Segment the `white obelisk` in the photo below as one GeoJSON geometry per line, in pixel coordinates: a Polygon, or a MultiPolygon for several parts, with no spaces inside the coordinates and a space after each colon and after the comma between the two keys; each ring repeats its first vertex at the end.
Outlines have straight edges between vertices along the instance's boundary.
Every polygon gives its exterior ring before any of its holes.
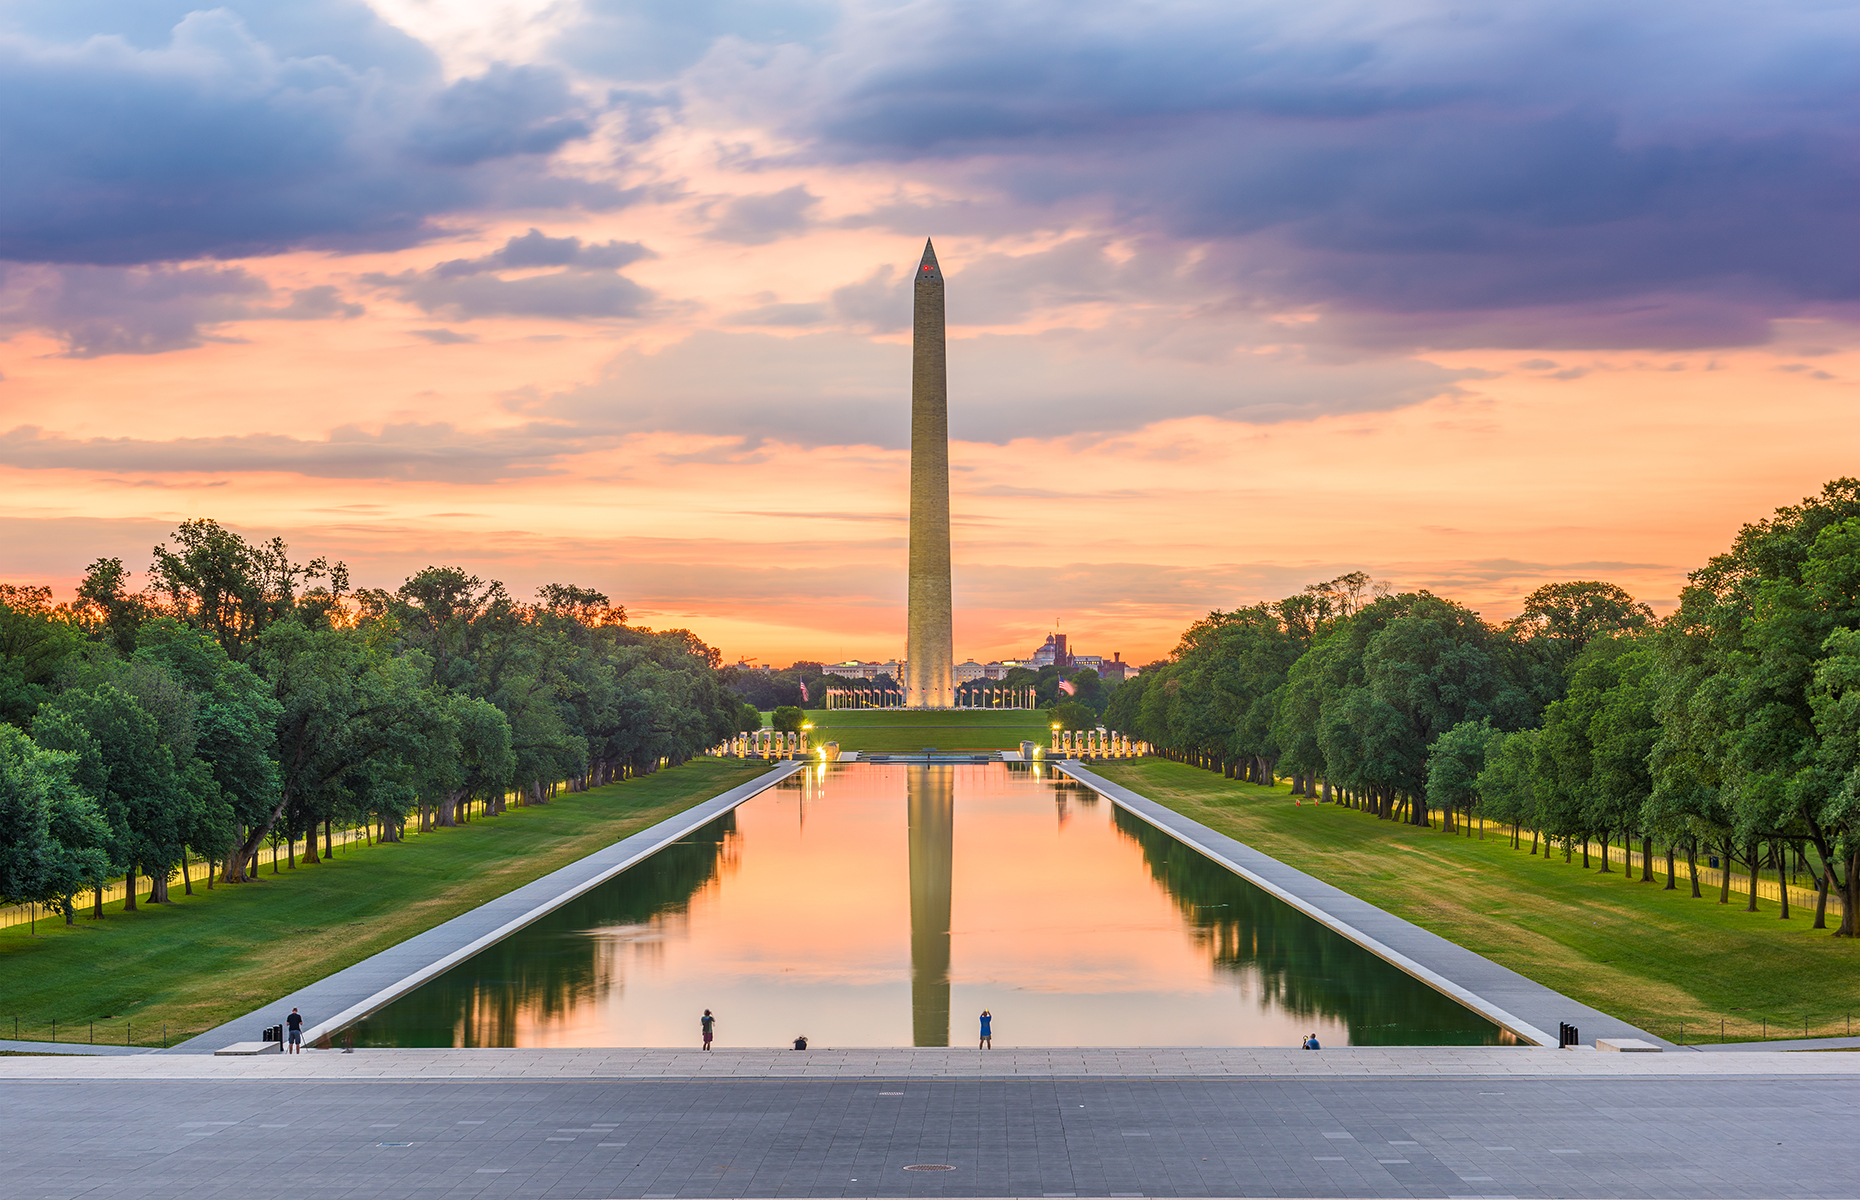
{"type": "Polygon", "coordinates": [[[907,708],[946,708],[954,705],[953,614],[950,562],[949,480],[944,282],[931,244],[928,239],[914,286],[909,562],[907,601],[907,661],[903,683],[907,708]]]}

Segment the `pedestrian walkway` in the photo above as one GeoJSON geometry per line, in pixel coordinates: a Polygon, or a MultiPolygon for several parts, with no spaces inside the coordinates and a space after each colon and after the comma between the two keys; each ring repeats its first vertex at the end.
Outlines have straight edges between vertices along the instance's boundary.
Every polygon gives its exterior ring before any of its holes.
{"type": "MultiPolygon", "coordinates": [[[[813,1079],[444,1078],[345,1080],[297,1076],[295,1069],[340,1054],[263,1059],[262,1083],[54,1081],[0,1088],[0,1174],[7,1200],[63,1200],[124,1194],[139,1200],[199,1200],[259,1191],[276,1200],[698,1200],[709,1197],[1609,1197],[1638,1200],[1853,1197],[1853,1162],[1841,1153],[1860,1102],[1860,1078],[1662,1077],[813,1079]]],[[[1773,1065],[1847,1055],[1613,1055],[1512,1050],[1521,1059],[1685,1063],[1751,1058],[1773,1065]]],[[[213,1058],[168,1057],[166,1066],[215,1065],[213,1058]]],[[[1286,1058],[1322,1059],[1332,1052],[1287,1051],[1286,1058]]]]}
{"type": "Polygon", "coordinates": [[[1040,1048],[980,1050],[965,1048],[815,1048],[806,1051],[588,1048],[582,1049],[359,1049],[233,1057],[150,1053],[125,1057],[0,1057],[0,1083],[27,1079],[248,1081],[281,1079],[362,1080],[476,1079],[811,1079],[1312,1078],[1626,1078],[1734,1076],[1860,1076],[1860,1055],[1750,1052],[1628,1054],[1514,1047],[1362,1047],[1306,1051],[1295,1048],[1040,1048]]]}
{"type": "Polygon", "coordinates": [[[1675,1051],[1675,1044],[1566,996],[1407,921],[1103,777],[1070,760],[1055,764],[1061,771],[1320,922],[1533,1044],[1555,1047],[1560,1023],[1577,1026],[1582,1044],[1593,1046],[1597,1039],[1637,1038],[1675,1051]]]}
{"type": "Polygon", "coordinates": [[[144,1055],[154,1052],[148,1047],[97,1045],[83,1043],[0,1040],[0,1053],[42,1055],[40,1054],[72,1055],[120,1056],[144,1055]]]}
{"type": "Polygon", "coordinates": [[[359,1019],[500,940],[779,783],[808,764],[790,760],[764,774],[371,957],[160,1054],[210,1054],[232,1043],[260,1040],[261,1030],[280,1023],[294,1006],[311,1019],[303,1037],[307,1046],[359,1019]]]}

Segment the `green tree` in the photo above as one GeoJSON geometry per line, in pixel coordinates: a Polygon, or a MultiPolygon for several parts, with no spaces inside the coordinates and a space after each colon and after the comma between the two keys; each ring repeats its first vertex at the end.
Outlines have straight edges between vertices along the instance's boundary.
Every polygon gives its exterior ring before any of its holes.
{"type": "Polygon", "coordinates": [[[72,776],[77,763],[75,755],[40,748],[20,730],[0,725],[0,902],[15,904],[61,905],[70,920],[69,896],[85,887],[100,887],[109,871],[111,832],[91,798],[83,793],[72,776]]]}
{"type": "Polygon", "coordinates": [[[259,638],[253,664],[270,685],[279,709],[277,748],[281,787],[270,810],[246,825],[245,834],[224,872],[228,882],[244,881],[248,862],[296,803],[334,805],[350,799],[368,804],[362,810],[381,817],[391,839],[414,802],[414,765],[443,729],[444,707],[424,683],[432,668],[423,655],[393,655],[380,631],[315,628],[288,619],[269,626],[259,638]]]}
{"type": "Polygon", "coordinates": [[[319,559],[307,564],[293,564],[281,538],[254,544],[210,519],[185,520],[169,538],[175,544],[154,546],[150,590],[165,597],[168,613],[214,638],[234,660],[244,661],[251,654],[264,630],[292,613],[306,582],[327,577],[338,592],[347,584],[346,567],[319,559]]]}
{"type": "Polygon", "coordinates": [[[46,748],[70,752],[76,759],[75,777],[82,789],[94,796],[111,829],[111,864],[127,871],[126,910],[134,910],[137,875],[149,877],[155,884],[151,900],[164,902],[166,881],[180,863],[189,836],[203,821],[201,809],[218,798],[202,794],[211,784],[203,772],[191,772],[192,755],[179,765],[161,723],[141,706],[133,695],[109,681],[93,687],[69,689],[45,705],[34,725],[34,740],[46,748]]]}
{"type": "Polygon", "coordinates": [[[24,728],[53,690],[58,669],[84,642],[82,631],[67,614],[51,606],[51,588],[0,584],[0,721],[24,728]]]}
{"type": "Polygon", "coordinates": [[[806,719],[805,711],[796,706],[785,705],[775,708],[771,715],[771,724],[773,729],[784,732],[799,732],[806,719]]]}
{"type": "MultiPolygon", "coordinates": [[[[1535,831],[1542,828],[1535,801],[1535,765],[1539,730],[1525,730],[1509,733],[1498,733],[1486,743],[1484,764],[1475,781],[1480,808],[1489,819],[1512,825],[1515,839],[1521,827],[1528,826],[1535,831]]],[[[1536,851],[1536,835],[1534,831],[1532,851],[1536,851]]]]}
{"type": "Polygon", "coordinates": [[[1430,748],[1426,792],[1428,803],[1446,814],[1447,828],[1452,829],[1453,813],[1463,813],[1470,819],[1479,799],[1478,778],[1485,769],[1488,746],[1501,735],[1491,724],[1488,717],[1477,721],[1461,722],[1442,734],[1430,748]]]}

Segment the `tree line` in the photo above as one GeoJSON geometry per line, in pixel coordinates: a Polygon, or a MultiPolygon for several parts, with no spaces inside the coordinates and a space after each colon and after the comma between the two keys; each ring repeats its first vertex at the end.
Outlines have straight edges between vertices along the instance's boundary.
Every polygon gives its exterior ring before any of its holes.
{"type": "Polygon", "coordinates": [[[1732,869],[1748,872],[1753,910],[1759,871],[1777,871],[1786,904],[1788,875],[1806,871],[1818,894],[1814,927],[1825,928],[1829,893],[1843,898],[1839,936],[1853,936],[1860,903],[1860,480],[1844,478],[1740,531],[1730,548],[1690,574],[1675,613],[1663,619],[1612,583],[1585,580],[1545,585],[1528,596],[1519,617],[1499,625],[1428,591],[1393,593],[1360,572],[1312,585],[1286,599],[1209,615],[1186,630],[1172,655],[1110,693],[1104,722],[1155,744],[1168,756],[1255,783],[1290,775],[1294,793],[1364,808],[1385,819],[1463,829],[1474,815],[1508,826],[1515,844],[1588,856],[1591,843],[1623,845],[1639,844],[1646,879],[1657,842],[1667,854],[1669,885],[1676,853],[1695,868],[1701,853],[1724,862],[1720,900],[1728,899],[1732,869]]]}
{"type": "Polygon", "coordinates": [[[352,589],[343,563],[293,563],[283,542],[253,543],[209,520],[192,520],[155,548],[145,588],[131,591],[129,570],[114,557],[93,562],[71,603],[54,604],[50,588],[0,585],[0,901],[60,908],[71,921],[74,897],[89,890],[100,918],[105,880],[127,876],[127,909],[135,906],[139,879],[160,904],[177,874],[192,893],[191,862],[228,884],[248,880],[264,843],[304,840],[303,862],[316,863],[318,832],[327,855],[337,828],[367,826],[386,841],[399,840],[411,820],[426,830],[545,801],[564,785],[576,791],[682,762],[760,719],[725,686],[718,653],[687,631],[638,628],[601,592],[565,584],[546,585],[530,603],[456,567],[430,566],[394,589],[352,589]]]}

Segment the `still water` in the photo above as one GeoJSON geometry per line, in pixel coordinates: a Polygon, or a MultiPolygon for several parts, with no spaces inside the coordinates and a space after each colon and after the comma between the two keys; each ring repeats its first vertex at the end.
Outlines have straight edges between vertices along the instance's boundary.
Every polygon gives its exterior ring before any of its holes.
{"type": "Polygon", "coordinates": [[[719,1046],[780,1047],[805,1034],[815,1047],[974,1045],[980,1011],[992,1011],[997,1046],[1294,1045],[1314,1031],[1325,1045],[1491,1044],[1510,1040],[1498,1028],[1071,781],[1007,764],[945,766],[854,764],[813,767],[409,994],[354,1029],[358,1046],[693,1046],[703,1009],[714,1010],[719,1046]]]}

